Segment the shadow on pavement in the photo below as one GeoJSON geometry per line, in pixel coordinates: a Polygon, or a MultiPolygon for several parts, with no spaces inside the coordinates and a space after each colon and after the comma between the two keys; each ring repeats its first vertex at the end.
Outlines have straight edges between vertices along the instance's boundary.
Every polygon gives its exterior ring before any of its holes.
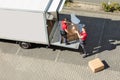
{"type": "Polygon", "coordinates": [[[104,69],[108,69],[110,67],[104,59],[103,61],[102,61],[104,65],[104,69]]]}

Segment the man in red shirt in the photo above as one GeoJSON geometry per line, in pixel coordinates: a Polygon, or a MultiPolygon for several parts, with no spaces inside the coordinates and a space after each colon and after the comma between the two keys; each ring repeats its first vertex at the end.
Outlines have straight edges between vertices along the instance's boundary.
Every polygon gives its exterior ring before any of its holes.
{"type": "Polygon", "coordinates": [[[88,56],[88,55],[84,47],[85,43],[86,40],[88,35],[85,28],[85,27],[82,28],[82,32],[79,33],[78,31],[75,31],[75,34],[76,32],[80,40],[80,45],[82,48],[85,55],[82,57],[84,58],[88,56]]]}
{"type": "Polygon", "coordinates": [[[88,35],[86,31],[85,27],[83,27],[81,32],[79,34],[77,30],[77,33],[78,37],[84,42],[86,41],[88,35]]]}
{"type": "Polygon", "coordinates": [[[60,32],[61,36],[61,41],[60,41],[62,44],[62,38],[66,39],[65,40],[65,44],[67,45],[68,44],[67,37],[68,30],[66,29],[68,28],[67,19],[65,18],[61,23],[61,28],[60,32]]]}

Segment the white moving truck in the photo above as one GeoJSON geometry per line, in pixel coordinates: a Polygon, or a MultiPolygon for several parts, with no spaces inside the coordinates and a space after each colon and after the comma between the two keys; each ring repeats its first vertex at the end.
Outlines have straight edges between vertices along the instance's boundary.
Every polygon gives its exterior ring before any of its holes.
{"type": "Polygon", "coordinates": [[[30,43],[44,44],[49,45],[53,45],[66,47],[73,48],[78,48],[78,43],[68,45],[60,44],[58,39],[56,40],[54,42],[54,39],[56,39],[55,34],[58,37],[56,32],[59,32],[55,30],[57,30],[59,25],[58,13],[62,8],[65,2],[65,0],[0,0],[0,38],[3,39],[18,41],[20,46],[23,48],[29,48],[31,46],[30,43]]]}

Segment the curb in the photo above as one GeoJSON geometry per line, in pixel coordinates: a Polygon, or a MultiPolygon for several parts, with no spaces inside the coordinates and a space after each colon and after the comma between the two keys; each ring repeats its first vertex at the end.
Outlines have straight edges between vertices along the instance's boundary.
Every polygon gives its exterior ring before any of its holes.
{"type": "Polygon", "coordinates": [[[63,9],[62,12],[59,13],[64,14],[69,14],[67,15],[73,14],[81,16],[90,17],[100,18],[109,19],[116,20],[120,20],[120,16],[117,16],[113,15],[115,16],[106,14],[99,13],[95,12],[97,13],[88,11],[79,10],[81,11],[70,9],[72,10],[68,9],[63,9]]]}
{"type": "Polygon", "coordinates": [[[73,7],[65,7],[62,9],[67,10],[81,11],[88,12],[101,14],[110,15],[116,16],[120,16],[120,13],[114,13],[110,12],[98,11],[86,10],[81,9],[73,7]]]}
{"type": "Polygon", "coordinates": [[[92,5],[99,5],[101,4],[89,2],[83,1],[73,1],[73,3],[79,3],[92,5]]]}
{"type": "MultiPolygon", "coordinates": [[[[87,9],[86,11],[85,9],[81,9],[79,7],[73,7],[72,5],[71,7],[66,7],[66,6],[63,7],[63,9],[61,13],[66,13],[67,15],[68,13],[73,13],[77,15],[81,15],[81,16],[89,16],[90,15],[90,17],[108,18],[107,19],[117,19],[117,20],[120,20],[120,13],[114,12],[113,14],[112,12],[104,12],[104,11],[93,11],[93,10],[89,10],[87,9]],[[85,14],[81,14],[81,13],[85,13],[85,14]],[[86,15],[85,15],[86,14],[86,15]],[[88,15],[87,15],[88,14],[88,15]]],[[[90,5],[91,6],[91,5],[100,6],[100,4],[89,3],[89,2],[74,1],[73,3],[78,3],[79,4],[79,3],[84,5],[87,5],[87,6],[90,5]]]]}

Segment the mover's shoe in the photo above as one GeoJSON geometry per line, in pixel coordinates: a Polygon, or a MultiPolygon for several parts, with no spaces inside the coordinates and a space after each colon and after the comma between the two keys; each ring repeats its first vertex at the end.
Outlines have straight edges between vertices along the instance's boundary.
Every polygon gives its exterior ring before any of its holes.
{"type": "Polygon", "coordinates": [[[64,44],[69,45],[71,43],[66,43],[64,44]]]}
{"type": "Polygon", "coordinates": [[[89,55],[87,54],[86,54],[82,57],[85,58],[89,55]]]}

